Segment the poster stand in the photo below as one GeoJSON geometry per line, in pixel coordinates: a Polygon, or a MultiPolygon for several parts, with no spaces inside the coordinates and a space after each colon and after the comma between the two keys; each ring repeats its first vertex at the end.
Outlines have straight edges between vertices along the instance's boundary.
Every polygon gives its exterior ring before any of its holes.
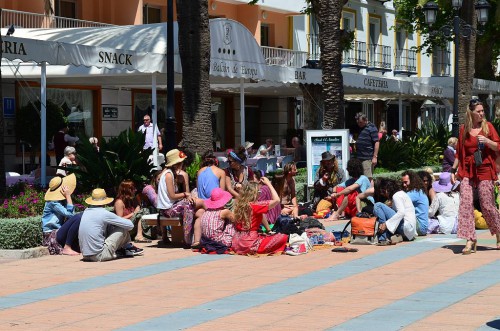
{"type": "Polygon", "coordinates": [[[308,188],[312,187],[316,179],[316,175],[320,166],[321,156],[323,152],[328,151],[335,156],[338,161],[339,167],[343,169],[345,174],[347,175],[347,163],[350,157],[349,133],[349,129],[340,129],[336,130],[306,130],[307,164],[307,184],[308,188]]]}

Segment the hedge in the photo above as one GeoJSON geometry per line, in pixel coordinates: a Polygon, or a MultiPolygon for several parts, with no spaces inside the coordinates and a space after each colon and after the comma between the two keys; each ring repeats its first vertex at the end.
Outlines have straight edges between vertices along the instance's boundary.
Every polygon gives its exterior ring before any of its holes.
{"type": "Polygon", "coordinates": [[[18,219],[0,219],[0,249],[23,249],[41,246],[42,243],[41,216],[33,216],[35,217],[30,217],[18,219]]]}

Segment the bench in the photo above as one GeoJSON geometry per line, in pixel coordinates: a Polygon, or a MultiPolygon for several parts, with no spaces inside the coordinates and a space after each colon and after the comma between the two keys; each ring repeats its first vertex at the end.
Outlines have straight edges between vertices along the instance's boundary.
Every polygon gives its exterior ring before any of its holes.
{"type": "Polygon", "coordinates": [[[149,214],[142,217],[145,221],[148,226],[158,226],[161,230],[163,244],[168,244],[170,243],[184,245],[184,234],[182,220],[181,216],[175,217],[169,217],[161,216],[158,214],[149,214]],[[171,240],[168,239],[166,226],[171,226],[171,240]]]}

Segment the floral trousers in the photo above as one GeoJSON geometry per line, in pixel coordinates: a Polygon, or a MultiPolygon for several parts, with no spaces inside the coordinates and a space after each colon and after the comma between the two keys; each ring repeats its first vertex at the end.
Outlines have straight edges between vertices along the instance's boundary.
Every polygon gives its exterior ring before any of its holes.
{"type": "Polygon", "coordinates": [[[482,213],[490,230],[491,234],[495,234],[500,233],[500,214],[495,205],[495,202],[493,181],[487,180],[479,181],[476,189],[470,183],[470,178],[464,178],[461,183],[460,188],[460,201],[458,217],[458,228],[457,237],[469,240],[476,240],[476,236],[474,216],[474,207],[473,202],[474,190],[477,189],[482,213]]]}

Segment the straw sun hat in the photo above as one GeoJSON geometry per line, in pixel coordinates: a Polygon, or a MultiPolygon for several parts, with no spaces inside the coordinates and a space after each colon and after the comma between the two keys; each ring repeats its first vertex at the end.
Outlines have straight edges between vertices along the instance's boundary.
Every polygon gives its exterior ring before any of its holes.
{"type": "Polygon", "coordinates": [[[74,173],[65,177],[56,176],[50,180],[49,184],[49,188],[45,195],[45,201],[54,201],[65,200],[66,198],[61,192],[62,185],[68,187],[70,194],[72,194],[76,187],[76,177],[74,173]]]}
{"type": "Polygon", "coordinates": [[[182,162],[187,157],[185,153],[176,149],[174,149],[167,152],[166,156],[167,162],[165,166],[168,167],[169,167],[182,162]]]}
{"type": "Polygon", "coordinates": [[[110,203],[115,199],[108,197],[105,191],[106,190],[99,188],[97,188],[92,191],[91,197],[87,198],[85,201],[87,204],[95,206],[99,206],[106,205],[110,203]]]}

